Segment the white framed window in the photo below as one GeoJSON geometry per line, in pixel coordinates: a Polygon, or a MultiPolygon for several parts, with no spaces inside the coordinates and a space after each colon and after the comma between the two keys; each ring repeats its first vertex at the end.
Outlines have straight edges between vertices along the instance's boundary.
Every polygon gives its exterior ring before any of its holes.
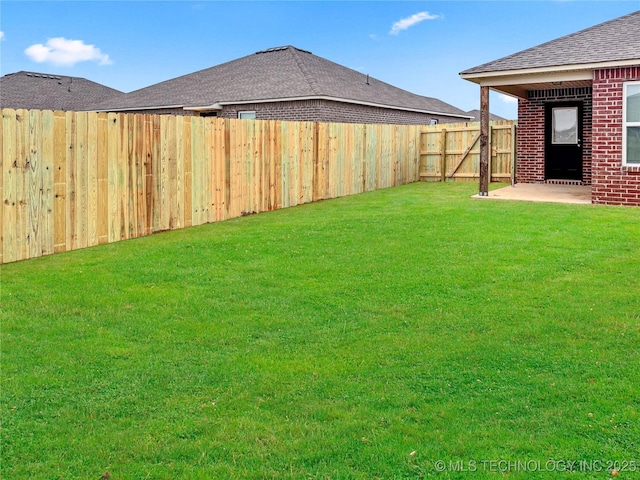
{"type": "Polygon", "coordinates": [[[437,125],[438,123],[438,119],[435,119],[431,118],[430,121],[430,125],[437,125]]]}
{"type": "Polygon", "coordinates": [[[256,119],[256,112],[254,111],[239,111],[238,114],[238,119],[256,119]]]}
{"type": "Polygon", "coordinates": [[[632,82],[627,82],[623,84],[623,165],[636,165],[640,166],[640,81],[634,81],[632,82]]]}

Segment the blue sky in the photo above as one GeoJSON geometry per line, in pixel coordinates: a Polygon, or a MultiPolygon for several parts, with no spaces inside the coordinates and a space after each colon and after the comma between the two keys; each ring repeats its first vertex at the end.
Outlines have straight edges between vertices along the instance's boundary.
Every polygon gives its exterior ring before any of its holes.
{"type": "MultiPolygon", "coordinates": [[[[83,77],[127,92],[276,46],[293,45],[335,62],[412,92],[438,98],[465,110],[479,108],[479,87],[458,77],[460,71],[632,12],[640,9],[640,0],[617,1],[613,0],[463,1],[212,1],[46,1],[36,2],[1,0],[0,7],[0,70],[1,75],[22,70],[83,77]]],[[[491,111],[508,118],[516,118],[516,103],[503,95],[491,94],[491,111]]]]}

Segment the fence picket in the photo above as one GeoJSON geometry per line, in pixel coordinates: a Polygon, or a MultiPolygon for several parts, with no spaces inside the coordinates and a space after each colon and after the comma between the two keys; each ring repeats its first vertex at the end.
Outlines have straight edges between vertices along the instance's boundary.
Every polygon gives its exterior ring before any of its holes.
{"type": "MultiPolygon", "coordinates": [[[[0,264],[151,234],[160,231],[218,221],[248,213],[270,210],[422,180],[440,180],[445,162],[449,168],[461,163],[452,180],[470,180],[477,176],[477,153],[469,142],[478,130],[475,124],[423,126],[373,125],[247,120],[113,113],[36,111],[3,109],[0,136],[0,201],[0,264]],[[461,162],[460,155],[466,152],[468,157],[461,162]]],[[[515,133],[514,122],[492,123],[492,178],[504,181],[512,177],[515,133]]]]}

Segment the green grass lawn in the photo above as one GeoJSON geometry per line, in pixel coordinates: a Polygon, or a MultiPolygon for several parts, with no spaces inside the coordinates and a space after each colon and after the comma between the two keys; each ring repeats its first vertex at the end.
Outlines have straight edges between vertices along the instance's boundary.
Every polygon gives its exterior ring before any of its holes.
{"type": "Polygon", "coordinates": [[[112,479],[238,479],[549,478],[610,478],[613,467],[622,467],[618,478],[640,478],[640,208],[473,200],[477,185],[419,183],[3,266],[1,272],[1,357],[2,479],[97,479],[108,470],[112,479]]]}

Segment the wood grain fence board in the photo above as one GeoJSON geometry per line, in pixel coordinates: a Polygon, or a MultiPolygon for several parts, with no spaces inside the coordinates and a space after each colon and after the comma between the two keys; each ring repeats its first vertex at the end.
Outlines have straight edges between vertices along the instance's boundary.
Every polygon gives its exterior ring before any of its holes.
{"type": "Polygon", "coordinates": [[[259,205],[259,211],[264,212],[269,210],[269,200],[270,190],[269,175],[271,162],[269,136],[269,127],[272,121],[267,120],[260,122],[260,127],[258,141],[259,143],[257,155],[261,161],[260,178],[259,205]]]}
{"type": "MultiPolygon", "coordinates": [[[[459,180],[468,181],[479,175],[479,149],[469,144],[477,135],[479,131],[479,123],[465,123],[461,124],[446,124],[421,127],[420,160],[420,180],[437,180],[444,181],[445,170],[448,179],[454,181],[459,180]],[[433,140],[436,134],[441,135],[444,140],[440,142],[440,148],[434,145],[433,140]],[[436,167],[438,161],[442,164],[446,164],[446,169],[436,167]],[[438,170],[441,175],[438,179],[438,170]]],[[[515,121],[499,121],[490,123],[491,131],[491,177],[495,180],[503,180],[509,176],[515,158],[515,154],[510,147],[511,143],[510,139],[512,130],[515,131],[515,121]]]]}
{"type": "Polygon", "coordinates": [[[279,153],[280,159],[280,189],[279,193],[281,200],[279,203],[279,208],[286,208],[290,206],[290,198],[289,194],[290,190],[289,186],[290,178],[289,180],[290,170],[289,164],[290,160],[289,155],[290,131],[293,127],[292,122],[283,122],[279,125],[281,126],[280,145],[279,153]]]}
{"type": "Polygon", "coordinates": [[[296,203],[299,205],[306,203],[306,193],[308,182],[311,177],[309,174],[309,161],[307,147],[307,139],[309,135],[307,131],[307,122],[300,122],[298,132],[297,144],[298,146],[298,158],[297,183],[296,190],[297,194],[296,199],[296,203]]]}
{"type": "Polygon", "coordinates": [[[204,209],[203,190],[202,186],[203,182],[204,140],[204,119],[196,117],[191,117],[191,138],[192,180],[192,224],[195,226],[204,223],[202,219],[204,209]]]}
{"type": "MultiPolygon", "coordinates": [[[[204,121],[203,140],[204,144],[203,151],[203,177],[201,183],[203,202],[203,223],[216,221],[216,197],[212,187],[215,182],[216,166],[216,162],[220,162],[224,165],[225,158],[222,152],[218,155],[218,151],[216,145],[217,140],[220,140],[224,146],[225,139],[224,136],[220,139],[216,138],[215,124],[217,120],[206,118],[204,121]]],[[[224,209],[220,209],[220,220],[226,218],[224,209]]],[[[221,131],[222,135],[227,133],[224,127],[221,131]]],[[[224,176],[224,169],[222,172],[224,176]]]]}
{"type": "Polygon", "coordinates": [[[108,154],[109,150],[108,137],[108,115],[105,113],[98,113],[96,117],[97,167],[97,236],[98,244],[105,244],[109,242],[108,233],[109,200],[108,165],[109,159],[108,154]]]}
{"type": "Polygon", "coordinates": [[[221,154],[223,163],[222,169],[224,176],[224,206],[222,219],[232,218],[232,207],[233,198],[232,185],[233,173],[233,161],[234,163],[232,148],[231,129],[232,119],[223,119],[224,127],[222,131],[223,139],[222,137],[223,146],[221,154]]]}
{"type": "Polygon", "coordinates": [[[290,201],[289,206],[296,206],[300,204],[300,199],[302,195],[301,190],[301,180],[303,165],[303,154],[301,140],[301,131],[303,127],[303,122],[296,121],[295,124],[295,128],[290,131],[290,150],[289,155],[291,160],[290,163],[290,186],[289,193],[290,201]]]}
{"type": "Polygon", "coordinates": [[[134,117],[134,125],[133,129],[134,133],[135,181],[135,189],[133,197],[135,202],[135,219],[134,237],[141,237],[146,235],[147,225],[147,220],[146,216],[147,212],[146,178],[145,155],[145,119],[143,114],[136,114],[134,117]]]}
{"type": "Polygon", "coordinates": [[[326,183],[326,175],[325,173],[327,153],[326,135],[327,127],[327,123],[315,123],[315,156],[316,160],[314,188],[314,201],[325,199],[326,183]]]}
{"type": "Polygon", "coordinates": [[[299,132],[300,158],[300,169],[298,190],[299,192],[298,204],[305,204],[311,202],[313,197],[313,193],[312,189],[313,183],[313,176],[315,171],[313,154],[315,150],[313,146],[315,129],[313,122],[301,122],[301,128],[299,132]]]}
{"type": "Polygon", "coordinates": [[[16,196],[18,200],[17,205],[17,238],[18,242],[16,250],[20,260],[29,258],[29,236],[30,232],[29,219],[29,202],[30,150],[29,111],[21,109],[17,111],[19,120],[18,125],[18,147],[19,157],[16,196]]]}
{"type": "Polygon", "coordinates": [[[4,207],[5,203],[4,188],[4,164],[9,160],[5,160],[4,155],[4,112],[2,112],[2,116],[0,118],[0,266],[4,260],[3,248],[4,250],[4,207]]]}
{"type": "Polygon", "coordinates": [[[336,180],[342,184],[341,196],[351,195],[353,193],[352,186],[354,177],[353,156],[353,151],[355,147],[355,137],[354,124],[345,124],[342,132],[343,138],[343,146],[341,150],[344,154],[343,159],[344,157],[343,174],[336,180]]]}
{"type": "Polygon", "coordinates": [[[192,205],[193,201],[192,182],[192,151],[191,122],[190,117],[186,117],[183,122],[182,140],[183,144],[182,148],[183,176],[183,216],[184,227],[187,228],[192,226],[192,205]]]}
{"type": "Polygon", "coordinates": [[[75,250],[77,246],[77,163],[76,159],[77,149],[76,118],[75,112],[66,111],[66,168],[67,199],[66,206],[66,248],[68,251],[75,250]]]}
{"type": "Polygon", "coordinates": [[[185,227],[185,171],[184,136],[184,123],[185,118],[181,116],[176,116],[176,129],[175,133],[176,149],[176,216],[177,224],[172,228],[177,228],[181,229],[185,227]]]}
{"type": "Polygon", "coordinates": [[[145,113],[144,117],[143,154],[145,178],[145,235],[149,235],[153,233],[154,198],[153,157],[154,152],[152,143],[153,137],[153,120],[151,115],[145,113]]]}
{"type": "Polygon", "coordinates": [[[227,124],[225,130],[226,159],[225,174],[227,179],[226,184],[226,197],[227,201],[225,218],[233,218],[239,215],[239,210],[237,206],[238,200],[237,198],[238,194],[236,186],[237,180],[238,161],[237,156],[237,121],[234,119],[225,119],[227,124]]]}
{"type": "MultiPolygon", "coordinates": [[[[472,180],[476,172],[476,151],[465,142],[478,131],[470,125],[432,127],[248,120],[113,113],[15,111],[2,110],[0,189],[0,263],[147,235],[154,232],[221,220],[231,217],[393,186],[440,175],[443,159],[453,165],[466,150],[468,154],[453,180],[472,180]]],[[[491,125],[492,179],[508,179],[511,173],[515,132],[513,122],[491,125]]]]}
{"type": "Polygon", "coordinates": [[[391,187],[395,173],[396,161],[394,155],[395,147],[394,143],[393,128],[391,125],[381,125],[381,142],[382,150],[381,154],[382,162],[381,181],[380,188],[387,188],[391,187]]]}
{"type": "Polygon", "coordinates": [[[315,168],[315,150],[314,146],[315,142],[315,126],[313,122],[304,122],[301,134],[300,141],[302,145],[302,166],[300,182],[300,187],[301,194],[300,199],[300,203],[309,203],[313,201],[313,191],[315,168]]]}
{"type": "Polygon", "coordinates": [[[66,166],[66,116],[64,112],[60,111],[53,111],[53,149],[54,187],[53,226],[54,253],[66,252],[66,203],[67,199],[66,166]]]}
{"type": "Polygon", "coordinates": [[[137,114],[128,115],[126,126],[126,141],[127,145],[125,162],[126,178],[126,183],[125,188],[127,193],[124,199],[123,198],[126,215],[125,225],[127,238],[136,238],[137,226],[137,178],[136,155],[135,149],[136,145],[136,135],[135,126],[137,114]]]}
{"type": "Polygon", "coordinates": [[[12,262],[17,260],[17,254],[16,250],[17,240],[16,224],[17,212],[16,184],[17,180],[17,133],[16,129],[17,123],[15,110],[4,109],[2,113],[3,128],[2,161],[2,171],[3,191],[2,204],[0,207],[3,211],[2,219],[3,223],[2,229],[3,243],[2,247],[3,251],[3,262],[12,262]]]}
{"type": "Polygon", "coordinates": [[[226,217],[227,199],[227,150],[228,148],[226,136],[225,120],[218,118],[208,118],[204,121],[206,125],[205,130],[207,136],[203,137],[207,175],[202,181],[202,187],[207,193],[207,202],[208,214],[205,220],[208,222],[223,221],[226,217]]]}
{"type": "Polygon", "coordinates": [[[119,141],[118,132],[119,128],[118,121],[118,114],[112,113],[108,113],[107,133],[109,148],[107,153],[108,165],[108,210],[109,214],[108,225],[108,241],[111,243],[120,240],[118,222],[119,217],[118,186],[118,163],[119,141]]]}
{"type": "Polygon", "coordinates": [[[332,124],[325,124],[324,135],[324,142],[323,140],[324,148],[323,168],[324,180],[324,199],[328,199],[333,198],[333,172],[335,168],[335,138],[332,137],[333,133],[332,124]]]}
{"type": "Polygon", "coordinates": [[[168,130],[169,122],[169,116],[165,115],[160,115],[160,155],[158,159],[158,184],[157,195],[158,223],[156,231],[165,231],[169,229],[169,219],[170,215],[168,182],[169,180],[169,134],[168,130]]]}
{"type": "Polygon", "coordinates": [[[340,141],[337,125],[333,124],[329,124],[328,147],[327,151],[328,155],[328,166],[327,171],[328,183],[327,198],[335,198],[337,195],[338,186],[336,184],[336,171],[340,166],[340,159],[338,154],[338,150],[340,141]]]}
{"type": "Polygon", "coordinates": [[[161,229],[162,203],[162,167],[161,158],[162,146],[161,142],[162,138],[161,129],[161,115],[151,115],[152,130],[150,143],[151,145],[151,168],[153,181],[152,190],[152,197],[153,201],[152,212],[152,228],[154,233],[163,230],[161,229]]]}
{"type": "Polygon", "coordinates": [[[54,254],[54,220],[53,216],[54,204],[54,131],[53,112],[49,110],[42,112],[41,120],[42,124],[41,163],[42,167],[42,196],[43,200],[40,219],[41,245],[41,251],[42,255],[54,254]]]}
{"type": "Polygon", "coordinates": [[[333,127],[334,131],[332,136],[335,140],[332,151],[334,156],[334,162],[335,168],[333,169],[331,178],[333,186],[332,191],[332,198],[335,198],[343,196],[347,194],[345,187],[344,177],[348,175],[349,164],[347,164],[346,143],[346,129],[340,124],[334,124],[333,127]]]}
{"type": "Polygon", "coordinates": [[[241,204],[240,208],[241,214],[248,214],[254,211],[252,208],[253,198],[253,179],[252,150],[251,140],[252,134],[251,130],[256,120],[241,120],[239,124],[241,151],[240,155],[241,161],[240,190],[241,194],[241,204]]]}
{"type": "Polygon", "coordinates": [[[364,156],[366,164],[366,172],[365,191],[371,191],[376,189],[377,178],[379,165],[378,150],[378,125],[365,125],[366,138],[365,151],[364,156]]]}
{"type": "Polygon", "coordinates": [[[331,198],[331,187],[332,183],[331,180],[333,165],[333,154],[332,156],[333,141],[331,137],[332,132],[331,128],[331,124],[327,123],[322,125],[321,134],[321,139],[319,139],[320,151],[319,149],[320,156],[323,166],[323,182],[322,186],[323,192],[323,199],[327,199],[331,198]]]}
{"type": "Polygon", "coordinates": [[[258,156],[258,146],[256,134],[258,120],[245,120],[246,127],[247,151],[246,159],[247,163],[247,185],[250,195],[245,211],[249,213],[255,213],[259,212],[260,173],[260,164],[262,160],[258,156]]]}
{"type": "Polygon", "coordinates": [[[129,186],[130,174],[130,136],[128,136],[130,115],[122,114],[118,114],[119,120],[119,126],[118,133],[119,141],[118,162],[118,198],[120,219],[118,219],[119,227],[119,236],[121,240],[130,239],[130,224],[131,220],[130,209],[130,196],[131,194],[129,186]]]}
{"type": "Polygon", "coordinates": [[[280,125],[277,121],[273,120],[268,122],[269,130],[269,191],[268,210],[273,210],[278,208],[277,199],[278,177],[277,166],[279,155],[277,144],[279,137],[280,125]]]}
{"type": "Polygon", "coordinates": [[[99,180],[98,167],[98,130],[97,126],[98,118],[97,113],[93,112],[87,115],[87,145],[86,149],[87,167],[87,221],[86,219],[87,233],[86,238],[88,247],[98,245],[98,226],[99,216],[98,212],[99,208],[98,199],[99,180]]]}
{"type": "Polygon", "coordinates": [[[28,231],[27,236],[27,245],[28,249],[27,258],[34,258],[42,256],[41,237],[41,220],[43,201],[43,176],[41,160],[42,136],[42,124],[41,111],[37,110],[30,110],[28,113],[28,125],[29,129],[27,141],[27,169],[25,170],[27,191],[25,191],[25,195],[27,203],[27,227],[28,231]]]}
{"type": "Polygon", "coordinates": [[[88,220],[88,180],[87,135],[87,112],[76,112],[76,134],[75,141],[76,145],[75,154],[75,168],[76,214],[76,244],[74,248],[87,248],[88,220]]]}
{"type": "Polygon", "coordinates": [[[256,212],[262,212],[267,211],[268,200],[267,202],[269,188],[268,179],[269,160],[268,155],[267,128],[268,124],[267,121],[261,121],[256,125],[255,138],[254,137],[255,144],[254,157],[253,161],[258,164],[258,168],[256,172],[257,181],[256,202],[256,212]]]}

